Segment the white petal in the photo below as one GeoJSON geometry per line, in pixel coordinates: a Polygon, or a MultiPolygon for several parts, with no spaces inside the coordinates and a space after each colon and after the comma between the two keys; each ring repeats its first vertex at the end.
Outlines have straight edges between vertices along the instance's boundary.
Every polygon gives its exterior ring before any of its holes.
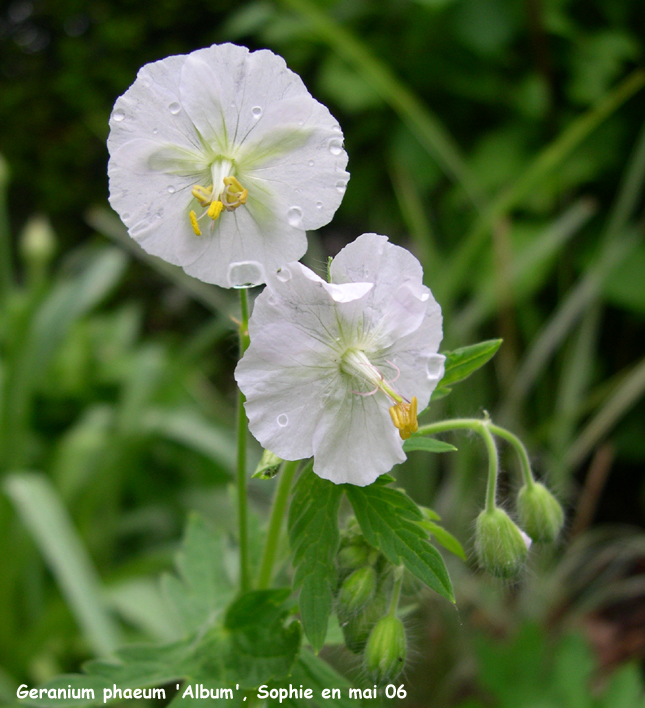
{"type": "Polygon", "coordinates": [[[321,338],[316,337],[289,319],[292,314],[268,287],[256,300],[252,319],[255,323],[250,346],[236,368],[235,377],[247,400],[245,407],[251,432],[262,445],[284,459],[294,460],[309,457],[313,454],[313,437],[323,411],[329,390],[334,388],[339,377],[339,371],[334,352],[321,338]],[[257,327],[258,316],[263,320],[263,327],[257,327]]]}
{"type": "Polygon", "coordinates": [[[272,229],[267,223],[260,222],[254,218],[254,210],[241,207],[232,212],[223,212],[215,222],[205,218],[202,222],[202,231],[206,246],[198,258],[184,268],[187,273],[204,281],[227,287],[238,287],[247,282],[256,285],[266,282],[267,273],[277,270],[282,264],[296,260],[304,254],[307,248],[307,240],[304,231],[287,226],[277,225],[272,229]],[[256,277],[248,278],[240,276],[241,271],[256,277]]]}
{"type": "Polygon", "coordinates": [[[204,151],[192,121],[180,105],[180,82],[181,70],[186,58],[182,55],[168,57],[162,60],[148,64],[141,68],[134,83],[116,102],[110,120],[110,134],[108,140],[108,149],[112,155],[120,146],[133,139],[146,138],[162,144],[177,145],[196,152],[204,151]]]}
{"type": "Polygon", "coordinates": [[[388,410],[390,403],[385,397],[377,395],[364,397],[351,392],[351,380],[345,379],[335,392],[334,400],[328,402],[316,430],[313,443],[314,473],[337,484],[349,483],[359,486],[365,486],[375,481],[378,476],[389,471],[394,465],[405,460],[406,456],[402,449],[402,441],[391,420],[388,410]]]}

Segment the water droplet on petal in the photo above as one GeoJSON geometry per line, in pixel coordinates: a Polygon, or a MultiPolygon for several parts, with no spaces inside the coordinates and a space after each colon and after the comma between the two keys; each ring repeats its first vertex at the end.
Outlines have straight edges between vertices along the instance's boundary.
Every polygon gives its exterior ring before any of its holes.
{"type": "Polygon", "coordinates": [[[337,124],[333,126],[332,129],[334,132],[338,132],[338,133],[342,132],[341,126],[337,124]]]}
{"type": "Polygon", "coordinates": [[[444,358],[439,355],[431,355],[427,363],[426,368],[426,373],[429,379],[434,380],[438,380],[443,373],[444,367],[444,358]]]}
{"type": "Polygon", "coordinates": [[[324,204],[320,201],[317,201],[316,204],[316,208],[318,209],[322,209],[323,205],[324,204]]]}
{"type": "Polygon", "coordinates": [[[228,275],[228,281],[230,286],[234,288],[242,288],[255,286],[265,282],[264,272],[261,264],[255,261],[242,261],[233,263],[229,266],[228,275]]]}
{"type": "Polygon", "coordinates": [[[261,107],[260,106],[256,106],[252,108],[252,114],[255,119],[259,119],[262,115],[263,111],[261,107]]]}
{"type": "Polygon", "coordinates": [[[277,422],[280,427],[285,427],[288,423],[288,417],[286,414],[282,414],[277,417],[277,422]]]}
{"type": "Polygon", "coordinates": [[[332,155],[339,155],[343,152],[342,140],[337,138],[333,138],[329,144],[329,150],[332,155]]]}
{"type": "Polygon", "coordinates": [[[308,164],[311,168],[312,167],[315,165],[315,162],[312,160],[309,160],[308,164]]]}
{"type": "Polygon", "coordinates": [[[130,215],[130,213],[126,212],[122,214],[121,213],[121,217],[124,221],[125,220],[129,219],[130,215]]]}
{"type": "Polygon", "coordinates": [[[282,282],[286,282],[290,280],[292,275],[288,267],[282,267],[276,274],[276,278],[282,282]]]}
{"type": "Polygon", "coordinates": [[[125,118],[125,114],[121,109],[117,109],[113,112],[112,117],[114,121],[119,122],[123,121],[125,118]]]}
{"type": "Polygon", "coordinates": [[[291,227],[302,228],[302,210],[297,206],[293,206],[288,209],[287,214],[287,221],[291,227]]]}
{"type": "Polygon", "coordinates": [[[167,188],[168,193],[173,194],[174,194],[176,190],[174,186],[173,185],[169,185],[167,188]]]}
{"type": "Polygon", "coordinates": [[[152,131],[152,132],[154,135],[158,134],[158,129],[156,128],[155,127],[152,131]]]}
{"type": "Polygon", "coordinates": [[[347,184],[345,181],[341,180],[336,183],[336,189],[339,193],[344,194],[346,190],[347,184]]]}
{"type": "Polygon", "coordinates": [[[168,108],[171,114],[176,115],[181,111],[181,107],[179,103],[177,102],[173,102],[169,104],[168,108]]]}

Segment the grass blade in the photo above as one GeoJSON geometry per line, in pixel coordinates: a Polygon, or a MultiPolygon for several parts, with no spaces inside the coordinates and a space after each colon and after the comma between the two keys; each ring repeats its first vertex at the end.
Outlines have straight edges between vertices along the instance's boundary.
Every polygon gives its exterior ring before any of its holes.
{"type": "Polygon", "coordinates": [[[495,198],[475,224],[460,246],[437,289],[440,299],[454,298],[462,287],[472,264],[479,253],[495,221],[518,205],[525,196],[547,175],[552,172],[603,122],[628,100],[645,86],[645,72],[639,69],[632,73],[592,109],[578,118],[538,155],[523,174],[495,198]]]}
{"type": "Polygon", "coordinates": [[[119,642],[118,627],[106,610],[101,595],[101,582],[84,545],[77,533],[55,489],[44,475],[37,473],[20,472],[9,475],[4,484],[5,491],[13,502],[22,520],[56,579],[63,595],[90,645],[97,655],[108,655],[115,650],[119,642]]]}
{"type": "Polygon", "coordinates": [[[436,116],[425,106],[416,97],[390,69],[387,65],[374,56],[365,45],[347,29],[336,22],[309,0],[281,0],[284,4],[309,21],[317,34],[345,60],[357,70],[377,92],[397,113],[423,146],[449,176],[462,187],[475,207],[480,208],[482,197],[479,187],[461,155],[457,145],[436,116]]]}

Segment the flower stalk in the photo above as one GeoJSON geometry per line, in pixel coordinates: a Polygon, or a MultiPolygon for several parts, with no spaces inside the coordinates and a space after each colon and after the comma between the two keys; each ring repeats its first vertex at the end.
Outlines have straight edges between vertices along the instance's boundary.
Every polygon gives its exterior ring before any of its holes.
{"type": "MultiPolygon", "coordinates": [[[[247,490],[246,473],[247,460],[246,451],[247,421],[244,406],[244,394],[238,390],[237,413],[237,458],[236,471],[238,514],[238,537],[240,553],[240,572],[239,576],[240,590],[243,594],[250,589],[250,582],[248,552],[247,490]]],[[[248,321],[249,317],[247,289],[239,289],[240,295],[241,317],[239,325],[239,352],[240,358],[249,346],[248,321]]]]}

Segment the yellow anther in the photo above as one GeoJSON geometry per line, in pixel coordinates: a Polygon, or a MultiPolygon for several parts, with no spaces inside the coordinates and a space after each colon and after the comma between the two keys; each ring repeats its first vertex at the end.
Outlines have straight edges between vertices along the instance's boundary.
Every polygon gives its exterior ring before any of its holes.
{"type": "Polygon", "coordinates": [[[226,209],[231,211],[246,203],[248,196],[248,190],[244,188],[237,178],[233,176],[228,176],[223,179],[225,187],[226,187],[221,197],[223,203],[226,209]]]}
{"type": "Polygon", "coordinates": [[[395,426],[399,431],[400,437],[405,440],[418,430],[417,409],[417,398],[413,396],[409,404],[403,401],[397,403],[389,408],[390,415],[395,426]]]}
{"type": "Polygon", "coordinates": [[[192,188],[192,194],[199,202],[202,207],[206,207],[211,203],[213,196],[213,186],[211,185],[205,188],[199,185],[197,185],[192,188]]]}
{"type": "Polygon", "coordinates": [[[224,206],[221,201],[213,201],[210,205],[208,209],[207,214],[210,218],[214,220],[214,221],[218,219],[221,213],[224,208],[224,206]]]}
{"type": "Polygon", "coordinates": [[[228,176],[223,179],[224,184],[228,187],[230,192],[238,194],[245,191],[243,187],[240,183],[235,176],[228,176]]]}
{"type": "Polygon", "coordinates": [[[194,210],[190,210],[189,215],[190,221],[195,235],[200,236],[202,235],[198,222],[196,214],[194,210]]]}

